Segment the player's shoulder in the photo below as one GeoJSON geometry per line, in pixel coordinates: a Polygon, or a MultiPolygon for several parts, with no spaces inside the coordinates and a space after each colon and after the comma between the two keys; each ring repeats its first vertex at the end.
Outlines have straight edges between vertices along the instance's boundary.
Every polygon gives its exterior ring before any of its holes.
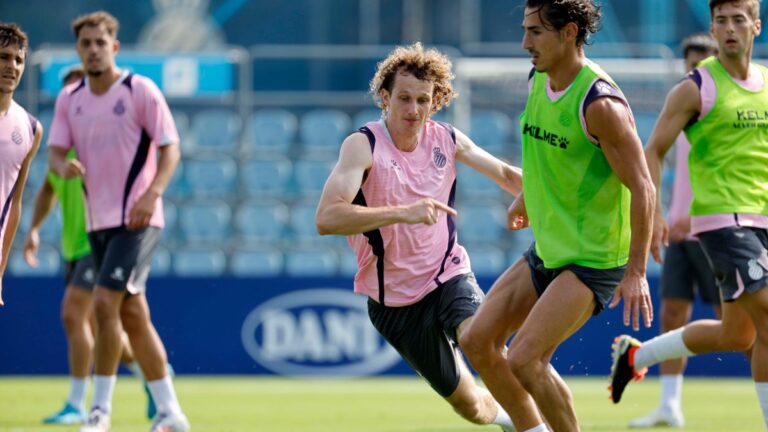
{"type": "Polygon", "coordinates": [[[133,73],[129,73],[123,78],[122,84],[124,85],[132,91],[155,93],[160,93],[160,90],[157,84],[150,78],[140,74],[133,73]]]}

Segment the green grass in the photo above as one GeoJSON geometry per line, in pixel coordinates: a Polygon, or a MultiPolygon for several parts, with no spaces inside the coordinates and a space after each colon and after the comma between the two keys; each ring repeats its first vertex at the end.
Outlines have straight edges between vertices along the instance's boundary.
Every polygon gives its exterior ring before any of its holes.
{"type": "MultiPolygon", "coordinates": [[[[180,377],[176,379],[176,386],[181,402],[191,421],[195,432],[240,432],[253,431],[276,432],[329,432],[366,431],[449,432],[495,431],[499,428],[474,426],[462,420],[423,382],[415,378],[385,378],[342,380],[308,380],[244,376],[240,377],[180,377]]],[[[752,382],[745,379],[687,379],[684,388],[684,410],[689,431],[765,431],[752,382]]],[[[78,427],[42,426],[40,419],[59,408],[67,391],[69,381],[63,377],[28,378],[0,378],[0,432],[43,432],[76,431],[78,427]]],[[[608,399],[605,379],[571,379],[567,380],[573,391],[578,415],[583,431],[623,431],[628,420],[647,413],[656,406],[659,392],[658,380],[650,378],[643,382],[631,384],[621,404],[613,405],[608,399]]],[[[148,431],[149,423],[144,417],[145,397],[138,380],[120,376],[115,393],[112,432],[148,431]]]]}

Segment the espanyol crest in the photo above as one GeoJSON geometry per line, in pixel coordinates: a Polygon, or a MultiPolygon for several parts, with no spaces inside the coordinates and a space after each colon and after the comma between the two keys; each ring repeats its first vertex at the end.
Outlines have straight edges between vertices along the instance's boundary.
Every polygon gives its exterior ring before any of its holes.
{"type": "Polygon", "coordinates": [[[438,168],[442,168],[446,165],[447,161],[447,158],[445,154],[440,151],[442,150],[438,147],[434,147],[433,150],[433,160],[435,164],[438,168]]]}
{"type": "Polygon", "coordinates": [[[16,126],[13,131],[11,135],[11,140],[17,145],[21,145],[23,142],[23,137],[21,133],[21,131],[18,126],[16,126]]]}

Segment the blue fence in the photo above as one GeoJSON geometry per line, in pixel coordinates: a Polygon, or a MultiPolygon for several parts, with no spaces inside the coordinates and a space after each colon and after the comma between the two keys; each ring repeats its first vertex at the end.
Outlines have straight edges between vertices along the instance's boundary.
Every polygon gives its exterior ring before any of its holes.
{"type": "MultiPolygon", "coordinates": [[[[413,374],[406,364],[384,342],[368,322],[364,297],[352,294],[350,278],[270,278],[254,279],[220,278],[198,279],[156,278],[149,281],[148,295],[155,324],[166,345],[170,360],[179,374],[258,374],[344,376],[413,374]]],[[[67,374],[65,338],[58,318],[62,287],[60,278],[11,278],[3,280],[5,306],[0,312],[0,374],[67,374]]],[[[610,345],[613,337],[627,330],[621,322],[621,310],[610,310],[592,319],[554,353],[553,365],[564,375],[587,376],[607,376],[610,366],[610,345]]],[[[733,353],[697,356],[691,359],[687,371],[689,375],[745,376],[749,374],[749,364],[743,355],[733,353]]],[[[646,340],[658,332],[658,319],[653,328],[640,331],[636,337],[646,340]]],[[[712,313],[707,308],[697,305],[695,318],[712,313]]],[[[479,281],[483,288],[491,286],[492,280],[483,277],[479,281]]]]}

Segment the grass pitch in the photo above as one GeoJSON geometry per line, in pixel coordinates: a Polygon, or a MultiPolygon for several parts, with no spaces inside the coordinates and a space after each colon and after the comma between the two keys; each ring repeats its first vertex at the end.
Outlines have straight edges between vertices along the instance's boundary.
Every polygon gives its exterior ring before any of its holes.
{"type": "MultiPolygon", "coordinates": [[[[472,425],[464,421],[422,381],[416,378],[386,378],[335,380],[310,380],[245,376],[239,377],[201,377],[183,376],[176,379],[177,392],[195,432],[346,432],[357,431],[392,432],[460,432],[499,431],[497,427],[472,425]]],[[[688,431],[765,431],[752,382],[746,379],[690,379],[684,384],[684,410],[688,431]]],[[[68,389],[68,380],[64,377],[0,377],[0,432],[44,432],[77,431],[77,426],[45,426],[40,423],[42,418],[60,408],[68,389]]],[[[625,431],[628,419],[648,413],[658,403],[659,383],[653,378],[631,384],[620,405],[614,405],[608,400],[607,379],[568,378],[583,431],[625,431]]],[[[114,401],[113,432],[149,431],[149,422],[144,416],[145,396],[138,380],[122,375],[117,384],[114,401]]]]}

